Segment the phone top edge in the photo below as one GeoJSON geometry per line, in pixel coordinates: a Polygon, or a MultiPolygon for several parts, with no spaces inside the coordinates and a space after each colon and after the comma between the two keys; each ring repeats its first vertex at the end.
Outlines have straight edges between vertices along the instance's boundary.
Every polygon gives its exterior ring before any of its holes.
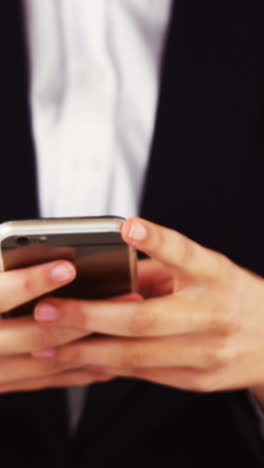
{"type": "Polygon", "coordinates": [[[0,243],[5,239],[10,236],[42,235],[53,234],[85,233],[93,233],[97,232],[101,233],[108,232],[120,232],[120,228],[125,219],[120,217],[90,217],[84,218],[46,218],[31,220],[8,221],[0,225],[0,243]]]}

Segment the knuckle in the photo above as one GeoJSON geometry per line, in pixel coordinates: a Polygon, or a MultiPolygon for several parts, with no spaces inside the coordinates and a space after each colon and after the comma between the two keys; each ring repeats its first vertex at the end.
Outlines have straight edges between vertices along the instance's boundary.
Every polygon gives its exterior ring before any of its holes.
{"type": "Polygon", "coordinates": [[[22,280],[22,287],[25,292],[29,297],[33,297],[36,293],[38,289],[38,282],[37,277],[36,275],[31,273],[32,272],[27,272],[24,276],[22,280]]]}
{"type": "Polygon", "coordinates": [[[191,240],[186,238],[183,236],[181,236],[180,249],[180,257],[179,259],[181,264],[186,266],[189,264],[192,259],[194,255],[194,244],[191,240]]]}
{"type": "Polygon", "coordinates": [[[31,335],[31,343],[32,351],[39,351],[50,348],[54,343],[55,340],[54,335],[54,331],[51,329],[47,329],[39,327],[37,327],[33,332],[31,335]]]}
{"type": "Polygon", "coordinates": [[[224,339],[219,340],[221,341],[215,345],[214,345],[213,349],[209,350],[207,350],[206,355],[206,363],[208,368],[219,368],[227,366],[234,358],[235,356],[234,346],[232,344],[229,340],[224,338],[224,339]]]}
{"type": "Polygon", "coordinates": [[[60,306],[61,320],[63,322],[65,321],[75,327],[84,330],[88,330],[89,326],[89,316],[85,307],[85,303],[83,301],[79,300],[64,299],[60,299],[59,306],[60,306]]]}
{"type": "Polygon", "coordinates": [[[78,335],[73,333],[72,330],[62,329],[54,327],[42,327],[38,325],[33,328],[30,336],[30,340],[32,351],[39,351],[51,348],[57,347],[71,341],[75,338],[79,337],[78,335]]]}
{"type": "Polygon", "coordinates": [[[70,346],[62,351],[60,355],[59,354],[59,359],[68,364],[75,366],[76,365],[77,367],[85,361],[82,349],[83,348],[79,345],[73,345],[75,346],[70,346]]]}
{"type": "Polygon", "coordinates": [[[240,326],[239,316],[236,312],[235,306],[232,304],[231,300],[229,304],[223,303],[218,303],[212,308],[210,316],[211,316],[211,328],[219,333],[224,336],[228,336],[232,335],[239,330],[240,326]]]}
{"type": "Polygon", "coordinates": [[[229,258],[225,255],[221,253],[216,253],[217,265],[217,277],[220,281],[231,293],[235,291],[240,288],[241,280],[241,269],[229,258]]]}
{"type": "Polygon", "coordinates": [[[204,356],[204,360],[205,368],[213,368],[218,364],[217,359],[218,359],[216,350],[214,349],[207,349],[205,352],[204,356]]]}
{"type": "Polygon", "coordinates": [[[217,349],[216,355],[217,367],[223,367],[228,366],[230,362],[234,360],[236,356],[236,352],[235,348],[231,342],[227,341],[221,347],[217,349]]]}
{"type": "Polygon", "coordinates": [[[239,331],[240,327],[240,322],[239,317],[234,310],[230,308],[229,309],[225,308],[227,309],[223,312],[221,319],[221,331],[223,335],[229,336],[234,334],[239,331]]]}
{"type": "Polygon", "coordinates": [[[81,301],[74,301],[74,307],[72,304],[71,311],[71,313],[73,308],[74,308],[74,315],[75,319],[78,323],[78,325],[81,329],[86,330],[90,330],[90,315],[85,302],[81,301]]]}
{"type": "Polygon", "coordinates": [[[129,335],[133,337],[134,336],[140,337],[141,336],[146,336],[150,334],[157,328],[157,318],[148,309],[138,306],[133,313],[128,326],[129,335]]]}

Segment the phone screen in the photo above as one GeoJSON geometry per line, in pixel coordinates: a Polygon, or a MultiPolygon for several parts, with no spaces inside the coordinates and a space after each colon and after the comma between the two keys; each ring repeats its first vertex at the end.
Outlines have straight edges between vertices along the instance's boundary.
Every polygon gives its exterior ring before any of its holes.
{"type": "MultiPolygon", "coordinates": [[[[123,241],[119,233],[83,233],[71,234],[53,234],[42,236],[29,236],[21,238],[15,236],[6,238],[2,243],[2,250],[4,270],[12,270],[31,266],[59,259],[66,259],[75,264],[77,271],[77,277],[73,282],[49,294],[55,296],[84,299],[100,299],[128,293],[132,291],[131,264],[131,250],[123,241]]],[[[32,313],[36,299],[10,312],[7,316],[22,315],[32,313]]]]}

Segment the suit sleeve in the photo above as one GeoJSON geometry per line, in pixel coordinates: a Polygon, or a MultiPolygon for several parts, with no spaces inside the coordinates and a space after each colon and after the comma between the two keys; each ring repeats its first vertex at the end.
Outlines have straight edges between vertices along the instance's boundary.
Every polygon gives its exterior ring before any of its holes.
{"type": "Polygon", "coordinates": [[[264,442],[264,409],[260,404],[254,395],[250,392],[248,394],[249,401],[251,406],[256,415],[256,418],[259,429],[259,432],[264,442]]]}
{"type": "Polygon", "coordinates": [[[246,391],[235,392],[229,401],[230,407],[230,412],[234,421],[236,422],[237,429],[240,433],[243,443],[246,444],[257,464],[257,466],[264,466],[264,443],[262,430],[264,423],[264,413],[256,404],[255,398],[253,399],[249,396],[249,392],[245,390],[246,391]]]}

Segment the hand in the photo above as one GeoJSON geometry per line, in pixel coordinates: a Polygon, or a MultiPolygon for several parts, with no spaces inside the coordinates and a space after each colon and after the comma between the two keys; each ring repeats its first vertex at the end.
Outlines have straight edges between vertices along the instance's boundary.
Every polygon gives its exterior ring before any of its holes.
{"type": "MultiPolygon", "coordinates": [[[[68,343],[86,335],[86,331],[80,329],[60,328],[55,327],[48,330],[37,324],[33,317],[1,319],[0,328],[0,392],[15,391],[29,389],[43,388],[54,385],[70,385],[72,381],[72,374],[64,370],[65,364],[48,360],[37,361],[32,357],[32,353],[45,350],[44,354],[47,358],[50,354],[49,348],[68,343]]],[[[20,305],[44,294],[52,291],[74,279],[75,275],[75,269],[69,262],[57,261],[43,265],[14,271],[0,273],[0,313],[7,312],[20,305]]],[[[86,371],[85,382],[103,379],[101,372],[88,375],[86,371]]],[[[84,374],[80,371],[75,371],[79,380],[84,380],[84,374]]]]}
{"type": "Polygon", "coordinates": [[[148,262],[139,282],[146,300],[133,302],[93,301],[83,301],[56,299],[40,302],[35,311],[35,319],[44,326],[68,327],[106,335],[61,347],[52,359],[71,368],[87,367],[114,376],[130,376],[193,391],[207,392],[243,388],[252,388],[258,393],[264,386],[264,284],[262,278],[238,266],[223,255],[205,248],[174,231],[135,218],[125,222],[122,228],[122,236],[127,243],[144,252],[154,260],[148,262]],[[161,282],[156,278],[163,278],[161,282]]]}

